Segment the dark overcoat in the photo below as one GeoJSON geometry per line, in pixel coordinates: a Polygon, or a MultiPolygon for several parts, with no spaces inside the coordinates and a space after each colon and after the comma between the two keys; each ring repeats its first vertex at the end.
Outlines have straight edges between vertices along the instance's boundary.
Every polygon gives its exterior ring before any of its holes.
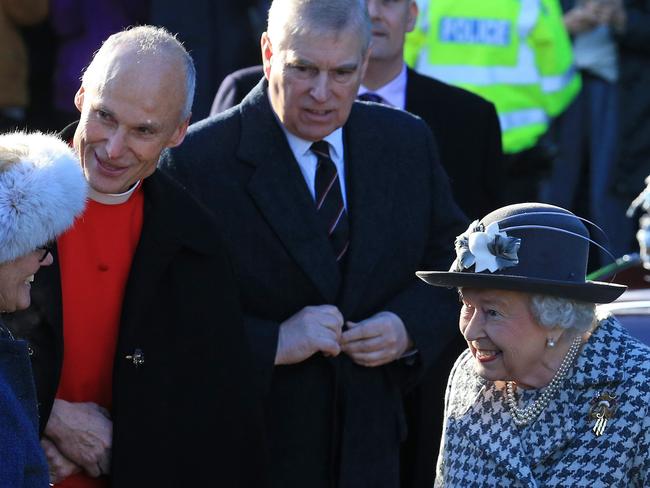
{"type": "Polygon", "coordinates": [[[408,67],[407,76],[405,110],[422,118],[431,129],[439,146],[442,165],[449,176],[453,194],[459,206],[471,220],[478,219],[503,205],[502,189],[504,173],[500,126],[494,105],[481,97],[466,90],[420,74],[408,67]]]}
{"type": "MultiPolygon", "coordinates": [[[[116,487],[145,486],[167,487],[190,486],[219,486],[250,487],[265,486],[265,453],[261,406],[252,381],[248,347],[243,327],[240,305],[231,265],[213,217],[166,175],[158,171],[143,181],[144,201],[143,226],[126,286],[113,371],[113,436],[111,484],[116,487]],[[143,363],[136,365],[132,355],[141,350],[143,363]]],[[[32,290],[32,305],[22,320],[37,319],[26,335],[30,345],[39,401],[42,428],[47,421],[58,386],[64,352],[60,274],[54,249],[54,265],[40,270],[32,290]]]]}
{"type": "MultiPolygon", "coordinates": [[[[453,195],[459,206],[471,219],[480,218],[504,204],[501,194],[504,174],[499,121],[493,104],[468,91],[419,74],[408,68],[405,96],[405,109],[423,119],[432,130],[439,150],[441,162],[449,177],[453,195]]],[[[435,462],[442,432],[443,400],[448,374],[460,352],[467,346],[459,332],[434,362],[420,384],[405,396],[405,408],[409,434],[402,447],[401,479],[403,488],[427,488],[432,486],[435,478],[435,462]]],[[[233,72],[223,81],[213,102],[212,114],[217,114],[239,103],[263,76],[261,65],[233,72]]]]}
{"type": "Polygon", "coordinates": [[[191,126],[184,144],[163,156],[162,165],[221,219],[240,285],[247,329],[250,336],[259,376],[267,395],[267,416],[271,447],[271,470],[274,487],[396,488],[399,484],[398,445],[406,434],[400,391],[437,357],[456,331],[457,298],[448,290],[427,288],[413,275],[417,269],[446,269],[451,261],[453,237],[466,226],[464,217],[452,200],[446,175],[439,163],[434,139],[424,122],[407,113],[373,104],[355,103],[343,131],[346,171],[346,189],[351,241],[344,270],[340,271],[303,177],[267,98],[267,82],[261,81],[239,106],[191,126]],[[331,359],[318,354],[296,365],[273,367],[280,323],[308,305],[336,304],[346,320],[359,321],[383,310],[393,311],[402,319],[419,352],[416,364],[410,366],[397,362],[377,368],[358,367],[345,353],[331,359]]]}
{"type": "Polygon", "coordinates": [[[650,0],[623,0],[627,18],[625,30],[616,36],[619,58],[619,110],[620,114],[619,131],[619,152],[617,165],[612,184],[615,192],[632,200],[642,191],[645,185],[644,180],[650,173],[650,92],[648,88],[650,84],[650,0]]]}

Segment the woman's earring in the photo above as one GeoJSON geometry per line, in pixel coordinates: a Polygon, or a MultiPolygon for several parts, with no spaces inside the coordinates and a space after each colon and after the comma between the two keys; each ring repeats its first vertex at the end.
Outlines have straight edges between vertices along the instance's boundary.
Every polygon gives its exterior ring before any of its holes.
{"type": "Polygon", "coordinates": [[[556,345],[556,340],[552,337],[548,337],[546,341],[546,347],[550,348],[554,348],[556,345]]]}

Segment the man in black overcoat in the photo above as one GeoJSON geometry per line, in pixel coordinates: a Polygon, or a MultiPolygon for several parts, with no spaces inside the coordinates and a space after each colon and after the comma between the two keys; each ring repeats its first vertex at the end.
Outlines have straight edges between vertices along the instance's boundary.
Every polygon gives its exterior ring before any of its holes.
{"type": "Polygon", "coordinates": [[[239,106],[191,126],[184,144],[163,155],[162,166],[219,216],[222,223],[242,293],[245,321],[256,359],[255,365],[265,390],[273,485],[279,487],[399,487],[399,445],[406,432],[401,395],[440,354],[456,333],[457,299],[446,289],[435,295],[418,283],[413,272],[435,261],[447,267],[452,249],[442,241],[463,231],[466,222],[451,196],[432,135],[423,122],[407,113],[380,105],[354,102],[367,62],[370,26],[364,3],[356,0],[308,1],[276,0],[271,7],[267,32],[261,37],[265,76],[239,106]],[[332,226],[323,214],[332,198],[340,211],[332,226]],[[320,186],[322,171],[335,167],[329,186],[320,186]]]}
{"type": "Polygon", "coordinates": [[[73,477],[84,486],[154,486],[158,487],[203,486],[253,487],[266,486],[265,443],[261,406],[252,376],[251,363],[232,266],[214,217],[175,182],[156,169],[161,150],[182,143],[188,125],[194,88],[193,62],[180,43],[163,29],[144,26],[110,36],[89,66],[74,100],[82,119],[63,136],[72,141],[90,187],[90,201],[83,216],[52,250],[56,262],[34,282],[32,308],[20,320],[33,320],[28,337],[38,393],[43,444],[50,467],[52,483],[73,477]],[[132,257],[116,250],[82,229],[99,227],[112,224],[107,233],[126,231],[134,246],[132,257]],[[78,361],[86,347],[94,354],[110,354],[107,364],[92,362],[98,374],[88,379],[85,370],[92,366],[78,361]],[[131,205],[128,217],[110,218],[124,205],[131,205]],[[84,251],[70,256],[71,242],[97,244],[74,248],[84,251]],[[106,327],[101,337],[91,332],[99,321],[106,327]],[[123,281],[119,277],[116,263],[127,266],[123,281]],[[84,287],[77,286],[88,276],[98,278],[84,287]],[[80,346],[75,333],[93,340],[80,346]],[[106,305],[111,296],[117,297],[115,310],[106,305]],[[123,298],[116,291],[106,283],[123,287],[123,298]],[[103,317],[114,314],[116,319],[104,324],[103,317]],[[76,286],[75,295],[63,284],[76,286]],[[89,315],[97,321],[78,320],[89,315]],[[96,400],[107,395],[105,404],[96,400]],[[96,393],[97,384],[106,384],[96,393]]]}
{"type": "MultiPolygon", "coordinates": [[[[466,90],[420,74],[406,66],[403,61],[404,37],[413,27],[418,12],[415,0],[400,0],[389,2],[378,0],[366,0],[375,31],[366,73],[358,92],[361,97],[370,92],[376,95],[389,94],[382,97],[382,102],[405,110],[422,118],[432,130],[439,150],[441,162],[449,177],[453,195],[458,204],[469,218],[478,218],[501,206],[505,203],[501,194],[504,174],[500,127],[496,111],[492,103],[466,90]]],[[[252,66],[230,73],[221,84],[214,98],[210,115],[216,115],[238,104],[257,84],[263,76],[263,66],[252,66]]]]}
{"type": "MultiPolygon", "coordinates": [[[[505,203],[500,196],[500,187],[503,183],[503,165],[499,121],[493,104],[468,91],[422,75],[407,67],[403,60],[405,34],[413,29],[418,12],[415,0],[400,0],[389,2],[378,0],[366,0],[373,27],[373,41],[366,72],[358,92],[363,99],[381,97],[381,102],[406,110],[422,118],[432,130],[438,146],[441,162],[449,177],[453,195],[461,209],[472,219],[486,214],[505,203]]],[[[409,434],[403,445],[401,475],[403,488],[427,488],[433,485],[439,441],[442,431],[443,399],[448,374],[458,355],[467,346],[459,333],[432,366],[419,385],[404,397],[409,434]]],[[[211,114],[216,115],[239,103],[263,76],[262,65],[238,70],[229,75],[220,86],[213,103],[211,114]]]]}

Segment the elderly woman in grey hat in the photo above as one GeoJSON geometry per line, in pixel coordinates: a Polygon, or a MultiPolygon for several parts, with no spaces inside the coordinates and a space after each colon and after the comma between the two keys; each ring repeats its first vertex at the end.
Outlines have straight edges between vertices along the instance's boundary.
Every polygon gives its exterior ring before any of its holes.
{"type": "Polygon", "coordinates": [[[589,247],[594,242],[582,220],[560,207],[531,203],[501,207],[473,225],[455,240],[457,257],[449,271],[421,271],[417,275],[432,286],[458,287],[462,305],[459,326],[469,348],[460,355],[451,373],[445,399],[445,418],[435,486],[460,487],[577,487],[650,487],[650,349],[631,337],[613,317],[599,315],[594,304],[612,302],[626,289],[622,286],[585,280],[589,247]]]}
{"type": "MultiPolygon", "coordinates": [[[[49,265],[54,261],[46,244],[71,226],[75,218],[84,208],[86,196],[86,183],[77,160],[66,144],[53,136],[38,134],[11,133],[0,136],[0,310],[2,314],[27,308],[30,304],[30,284],[40,267],[49,265]]],[[[3,323],[0,314],[0,487],[35,487],[48,486],[48,468],[39,443],[36,398],[26,342],[16,339],[3,323]]]]}

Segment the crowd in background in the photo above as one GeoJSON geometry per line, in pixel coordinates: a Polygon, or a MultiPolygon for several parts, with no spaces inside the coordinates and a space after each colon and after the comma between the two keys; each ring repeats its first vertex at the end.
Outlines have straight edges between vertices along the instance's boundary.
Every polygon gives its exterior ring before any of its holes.
{"type": "MultiPolygon", "coordinates": [[[[600,0],[596,1],[553,0],[547,4],[563,10],[564,26],[571,37],[574,66],[581,75],[581,89],[559,116],[550,111],[553,121],[534,147],[513,155],[508,149],[504,118],[500,117],[504,134],[506,166],[529,167],[532,178],[530,185],[517,174],[512,184],[503,184],[504,203],[536,199],[574,210],[601,225],[610,237],[610,246],[615,256],[634,251],[634,221],[623,217],[626,206],[643,187],[643,179],[650,171],[650,101],[645,88],[650,78],[650,13],[645,1],[600,0]]],[[[215,94],[223,79],[237,69],[259,64],[259,37],[265,25],[268,0],[227,1],[195,0],[184,2],[180,13],[178,1],[154,0],[125,1],[121,0],[32,0],[28,1],[2,0],[0,11],[1,60],[0,130],[5,131],[13,127],[58,131],[79,117],[72,100],[83,68],[107,36],[128,26],[146,23],[163,26],[176,34],[189,50],[197,66],[197,86],[192,118],[194,123],[208,116],[215,94]]],[[[472,80],[443,80],[485,95],[484,91],[471,89],[472,80]]],[[[419,26],[426,22],[428,1],[418,1],[420,11],[419,26]]],[[[417,72],[426,69],[406,59],[417,72]]],[[[411,34],[406,49],[407,59],[412,39],[418,34],[411,34]]],[[[439,2],[437,7],[444,15],[445,2],[439,2]]],[[[608,264],[605,256],[600,264],[608,264]]]]}
{"type": "Polygon", "coordinates": [[[11,84],[24,90],[24,83],[28,82],[27,91],[9,99],[0,99],[0,104],[3,115],[2,130],[10,127],[9,121],[5,123],[4,111],[7,107],[17,106],[25,110],[23,116],[17,117],[19,124],[41,129],[59,130],[67,123],[77,119],[73,99],[82,71],[101,44],[109,35],[129,26],[144,23],[164,26],[179,37],[192,55],[197,66],[197,90],[194,107],[194,121],[207,116],[216,90],[224,77],[236,69],[259,63],[259,37],[264,28],[266,11],[269,2],[262,0],[246,0],[234,2],[209,0],[195,0],[184,2],[180,13],[178,2],[163,0],[50,0],[31,0],[27,1],[3,0],[0,4],[0,36],[11,40],[11,44],[2,42],[2,50],[10,53],[2,56],[1,77],[6,85],[11,84]]]}

